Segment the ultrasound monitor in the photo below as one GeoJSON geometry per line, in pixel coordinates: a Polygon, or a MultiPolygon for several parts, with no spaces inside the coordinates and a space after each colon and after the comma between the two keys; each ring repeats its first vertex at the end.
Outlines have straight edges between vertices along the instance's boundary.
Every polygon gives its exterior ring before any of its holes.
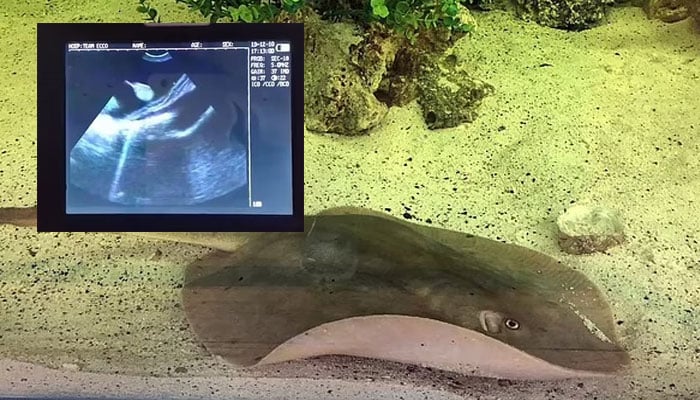
{"type": "Polygon", "coordinates": [[[303,24],[242,24],[177,25],[157,24],[38,24],[38,231],[298,231],[303,230],[303,24]]]}

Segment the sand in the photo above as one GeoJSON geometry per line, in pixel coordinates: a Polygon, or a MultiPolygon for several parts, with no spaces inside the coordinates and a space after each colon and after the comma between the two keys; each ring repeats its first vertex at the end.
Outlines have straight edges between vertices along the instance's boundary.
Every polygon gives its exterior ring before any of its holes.
{"type": "MultiPolygon", "coordinates": [[[[454,229],[530,247],[560,259],[589,276],[609,297],[622,340],[634,360],[630,372],[612,380],[527,383],[473,379],[414,367],[338,357],[254,371],[236,371],[206,353],[189,330],[181,308],[179,294],[184,266],[209,251],[200,247],[108,234],[37,234],[27,229],[0,226],[0,360],[0,394],[97,393],[104,389],[87,383],[95,380],[120,384],[114,396],[155,395],[160,391],[176,397],[237,395],[243,398],[321,398],[642,399],[693,399],[700,396],[700,152],[700,37],[691,30],[689,20],[671,25],[649,20],[636,8],[613,9],[603,26],[581,33],[562,32],[519,21],[502,12],[477,15],[479,33],[458,43],[454,52],[479,77],[496,86],[496,93],[485,100],[476,123],[442,131],[427,131],[415,104],[391,110],[385,125],[361,139],[305,134],[306,211],[341,205],[363,206],[454,229]],[[554,220],[572,203],[603,204],[623,212],[629,242],[602,255],[568,256],[556,247],[554,220]],[[40,366],[63,369],[51,373],[40,366]],[[157,249],[164,255],[152,261],[157,249]]],[[[35,22],[47,21],[138,21],[134,1],[27,1],[11,1],[0,10],[0,86],[0,206],[33,206],[36,196],[35,22]]],[[[171,13],[171,18],[193,20],[185,14],[171,13]]]]}

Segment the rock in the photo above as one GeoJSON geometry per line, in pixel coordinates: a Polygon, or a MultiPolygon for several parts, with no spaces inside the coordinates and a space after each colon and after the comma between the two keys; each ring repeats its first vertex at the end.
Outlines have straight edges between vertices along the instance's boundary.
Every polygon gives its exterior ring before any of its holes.
{"type": "Polygon", "coordinates": [[[423,112],[424,119],[429,129],[438,129],[454,127],[467,122],[472,122],[477,116],[476,109],[480,104],[483,98],[493,93],[494,89],[491,85],[469,77],[468,72],[457,66],[453,66],[452,55],[448,55],[439,63],[440,67],[427,71],[418,82],[418,102],[423,112]]]}
{"type": "Polygon", "coordinates": [[[307,92],[305,96],[306,102],[305,121],[307,129],[311,131],[349,135],[361,135],[378,125],[384,118],[389,108],[377,99],[367,87],[361,83],[360,77],[356,74],[347,70],[339,75],[326,75],[324,81],[316,86],[316,90],[307,92]]]}
{"type": "Polygon", "coordinates": [[[649,18],[654,19],[658,19],[665,22],[671,23],[680,21],[687,18],[689,15],[688,0],[646,0],[643,8],[649,18]]]}
{"type": "Polygon", "coordinates": [[[66,371],[73,372],[79,372],[81,369],[79,365],[78,364],[70,363],[65,363],[61,365],[61,369],[66,371]]]}
{"type": "Polygon", "coordinates": [[[557,219],[559,245],[562,250],[571,254],[588,254],[596,252],[604,252],[609,248],[623,243],[625,239],[623,223],[618,212],[603,206],[577,205],[570,208],[557,219]]]}
{"type": "MultiPolygon", "coordinates": [[[[469,78],[468,72],[435,68],[435,64],[454,43],[467,33],[440,27],[420,30],[412,42],[403,35],[399,34],[380,24],[370,24],[358,32],[357,25],[326,21],[311,10],[300,16],[283,15],[277,22],[305,22],[305,127],[310,131],[351,135],[363,135],[383,122],[390,106],[403,106],[417,99],[423,108],[427,124],[431,128],[445,128],[472,121],[476,115],[474,109],[493,87],[469,78]]],[[[459,17],[463,23],[474,26],[476,21],[465,7],[460,6],[459,17]]]]}
{"type": "Polygon", "coordinates": [[[304,22],[304,125],[309,131],[350,135],[360,135],[377,126],[385,118],[388,108],[373,95],[375,89],[366,83],[358,68],[350,63],[350,46],[356,45],[363,39],[356,34],[356,26],[349,23],[325,21],[311,9],[297,14],[281,13],[275,22],[304,22]]]}
{"type": "MultiPolygon", "coordinates": [[[[373,94],[381,101],[389,106],[405,106],[419,97],[420,90],[419,86],[425,74],[429,73],[451,47],[460,39],[465,36],[467,32],[453,31],[440,26],[433,28],[420,30],[413,42],[404,38],[394,45],[395,51],[394,58],[384,74],[377,91],[373,94]]],[[[467,8],[460,5],[458,14],[461,22],[474,28],[478,24],[467,8]]]]}
{"type": "Polygon", "coordinates": [[[276,22],[303,22],[305,30],[305,83],[304,87],[305,105],[305,127],[310,131],[351,135],[361,135],[381,123],[389,108],[377,99],[373,93],[377,88],[366,82],[360,69],[350,63],[350,47],[363,40],[356,33],[356,27],[348,23],[335,23],[323,20],[310,9],[296,16],[282,13],[276,22]]]}
{"type": "Polygon", "coordinates": [[[163,253],[160,249],[156,249],[154,253],[149,257],[149,261],[160,261],[163,255],[163,253]]]}
{"type": "Polygon", "coordinates": [[[517,13],[521,18],[534,20],[538,24],[555,28],[577,31],[590,28],[598,24],[605,15],[605,6],[614,2],[610,0],[515,0],[517,13]]]}

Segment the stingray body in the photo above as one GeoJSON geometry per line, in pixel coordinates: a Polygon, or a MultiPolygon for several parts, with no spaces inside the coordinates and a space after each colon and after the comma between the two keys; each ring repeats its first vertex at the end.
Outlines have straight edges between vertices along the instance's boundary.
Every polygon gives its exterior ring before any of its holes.
{"type": "Polygon", "coordinates": [[[220,252],[189,266],[183,296],[185,309],[192,326],[209,350],[242,367],[323,355],[340,354],[414,363],[464,373],[513,378],[558,378],[615,372],[628,362],[628,357],[616,341],[610,310],[599,292],[585,276],[544,255],[519,247],[447,230],[416,225],[365,210],[349,209],[332,211],[305,219],[305,233],[266,234],[250,241],[233,253],[220,252]],[[535,364],[515,362],[524,359],[535,364]]]}
{"type": "MultiPolygon", "coordinates": [[[[630,360],[616,340],[611,312],[602,295],[585,276],[544,255],[527,249],[444,229],[421,226],[362,209],[336,209],[306,218],[304,233],[214,234],[212,247],[221,249],[187,267],[183,303],[190,325],[208,350],[238,366],[247,367],[327,355],[347,355],[416,364],[467,374],[515,379],[552,379],[603,375],[621,370],[630,360]]],[[[207,245],[207,235],[147,234],[149,236],[207,245]]],[[[24,224],[32,219],[25,212],[0,210],[0,221],[24,224]]]]}

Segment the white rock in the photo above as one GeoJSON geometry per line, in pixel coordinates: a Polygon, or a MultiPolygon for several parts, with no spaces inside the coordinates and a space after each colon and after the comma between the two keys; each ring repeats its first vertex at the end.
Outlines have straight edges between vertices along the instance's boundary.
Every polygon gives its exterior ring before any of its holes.
{"type": "Polygon", "coordinates": [[[75,372],[79,372],[80,370],[80,366],[76,364],[72,363],[65,363],[61,365],[61,369],[66,371],[75,372]]]}
{"type": "Polygon", "coordinates": [[[624,242],[624,228],[620,214],[616,211],[604,206],[576,205],[569,209],[557,219],[559,247],[569,254],[588,254],[596,252],[602,252],[613,246],[618,245],[624,242]]]}

